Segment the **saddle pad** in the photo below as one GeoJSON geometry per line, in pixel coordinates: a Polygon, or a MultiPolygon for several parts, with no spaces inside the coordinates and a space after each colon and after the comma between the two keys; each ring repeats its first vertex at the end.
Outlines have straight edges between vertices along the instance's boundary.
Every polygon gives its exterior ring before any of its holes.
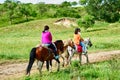
{"type": "Polygon", "coordinates": [[[77,52],[82,52],[82,46],[78,45],[77,46],[77,52]]]}

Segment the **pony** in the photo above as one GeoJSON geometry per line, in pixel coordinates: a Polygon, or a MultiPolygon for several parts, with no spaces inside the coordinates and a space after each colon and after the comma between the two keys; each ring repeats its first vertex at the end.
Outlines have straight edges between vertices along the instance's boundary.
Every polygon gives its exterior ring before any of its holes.
{"type": "MultiPolygon", "coordinates": [[[[26,71],[26,75],[28,75],[29,77],[31,69],[33,64],[36,58],[38,62],[38,67],[40,75],[43,73],[41,71],[45,60],[47,63],[53,59],[55,59],[56,61],[58,64],[57,72],[58,70],[59,72],[60,67],[60,63],[59,59],[56,59],[54,57],[54,55],[51,49],[48,48],[41,45],[40,46],[32,48],[30,54],[29,61],[26,71]]],[[[56,46],[57,51],[58,55],[61,51],[62,54],[64,51],[64,44],[62,40],[58,40],[52,43],[56,46]]]]}
{"type": "MultiPolygon", "coordinates": [[[[65,40],[63,41],[64,45],[64,52],[65,52],[66,49],[67,51],[68,46],[71,46],[69,47],[74,48],[74,41],[73,43],[72,39],[67,39],[69,40],[65,40]]],[[[46,61],[46,67],[49,72],[49,64],[50,66],[50,72],[52,72],[52,61],[46,61]]],[[[65,64],[65,59],[64,54],[66,53],[60,53],[59,54],[59,55],[62,59],[62,65],[64,68],[65,64]]]]}
{"type": "Polygon", "coordinates": [[[70,39],[62,41],[64,42],[64,53],[61,53],[59,54],[63,61],[62,65],[64,68],[65,64],[65,57],[64,56],[66,55],[65,50],[66,52],[69,45],[71,48],[74,48],[74,43],[72,39],[70,39]]]}
{"type": "MultiPolygon", "coordinates": [[[[71,64],[71,60],[74,54],[77,53],[79,56],[80,63],[81,65],[82,57],[82,53],[86,58],[86,62],[89,63],[88,54],[83,52],[82,50],[82,52],[78,52],[77,49],[77,48],[76,44],[74,48],[73,48],[70,46],[67,47],[67,52],[66,59],[67,65],[70,64],[71,64]]],[[[92,46],[92,42],[91,42],[90,38],[86,38],[85,40],[84,38],[84,42],[88,50],[88,47],[91,47],[92,46]]],[[[82,48],[82,47],[81,46],[81,48],[82,48]]]]}

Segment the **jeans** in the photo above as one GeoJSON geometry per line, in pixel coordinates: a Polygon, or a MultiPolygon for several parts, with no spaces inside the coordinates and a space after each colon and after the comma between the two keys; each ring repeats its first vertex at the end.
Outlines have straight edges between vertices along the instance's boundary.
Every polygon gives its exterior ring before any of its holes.
{"type": "Polygon", "coordinates": [[[49,48],[51,48],[52,49],[55,56],[59,55],[57,53],[57,52],[56,48],[53,44],[52,42],[48,47],[49,48]]]}
{"type": "Polygon", "coordinates": [[[86,52],[87,51],[86,44],[85,46],[84,42],[80,42],[80,44],[82,47],[83,52],[86,52]]]}

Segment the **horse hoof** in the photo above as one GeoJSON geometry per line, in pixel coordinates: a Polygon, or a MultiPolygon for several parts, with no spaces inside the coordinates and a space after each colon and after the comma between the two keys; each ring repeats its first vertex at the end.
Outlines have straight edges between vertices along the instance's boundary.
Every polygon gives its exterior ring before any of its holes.
{"type": "Polygon", "coordinates": [[[56,71],[59,72],[59,69],[56,71]]]}
{"type": "Polygon", "coordinates": [[[25,75],[28,77],[31,75],[29,73],[25,75]]]}
{"type": "Polygon", "coordinates": [[[61,66],[64,67],[64,64],[61,66]]]}
{"type": "Polygon", "coordinates": [[[37,67],[37,70],[39,70],[39,67],[37,67]]]}

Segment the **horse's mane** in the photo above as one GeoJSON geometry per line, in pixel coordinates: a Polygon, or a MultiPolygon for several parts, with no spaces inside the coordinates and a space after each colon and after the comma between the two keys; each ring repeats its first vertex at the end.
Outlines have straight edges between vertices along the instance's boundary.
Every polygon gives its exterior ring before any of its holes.
{"type": "Polygon", "coordinates": [[[62,42],[62,40],[57,40],[54,42],[58,42],[56,43],[61,42],[62,42]]]}
{"type": "Polygon", "coordinates": [[[66,47],[71,39],[66,40],[62,41],[64,42],[64,47],[65,45],[66,47]]]}

